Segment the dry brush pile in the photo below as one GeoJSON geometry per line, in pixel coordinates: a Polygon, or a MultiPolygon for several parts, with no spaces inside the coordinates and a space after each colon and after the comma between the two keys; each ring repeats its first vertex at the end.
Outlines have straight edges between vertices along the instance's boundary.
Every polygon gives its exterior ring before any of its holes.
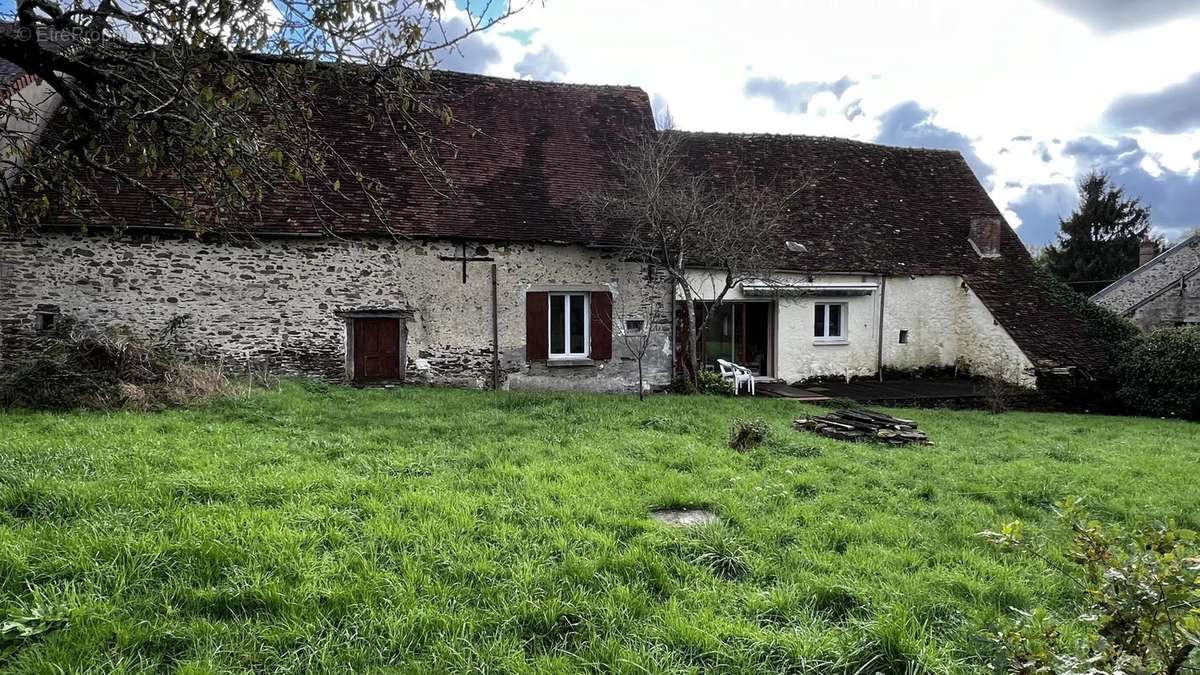
{"type": "Polygon", "coordinates": [[[119,409],[151,409],[190,403],[213,396],[232,393],[235,387],[220,365],[188,360],[180,355],[178,335],[187,318],[177,317],[151,338],[141,338],[121,328],[96,328],[68,318],[61,320],[52,332],[41,336],[34,342],[28,356],[0,377],[0,405],[7,407],[119,409]]]}

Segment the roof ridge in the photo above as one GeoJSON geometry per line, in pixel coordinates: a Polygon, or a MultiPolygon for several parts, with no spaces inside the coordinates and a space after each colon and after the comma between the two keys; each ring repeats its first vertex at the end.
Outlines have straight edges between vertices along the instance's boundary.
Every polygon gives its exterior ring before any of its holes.
{"type": "Polygon", "coordinates": [[[768,140],[800,140],[835,143],[844,143],[875,148],[941,154],[961,155],[961,151],[952,149],[894,145],[837,136],[764,132],[736,132],[673,130],[673,133],[679,133],[694,136],[701,136],[731,138],[747,140],[763,139],[768,140]]]}
{"type": "Polygon", "coordinates": [[[435,76],[446,75],[475,80],[489,81],[511,85],[514,84],[533,87],[560,88],[573,88],[595,90],[609,89],[614,90],[635,91],[648,96],[647,92],[639,86],[631,85],[599,84],[538,80],[474,73],[445,69],[433,68],[428,71],[435,76]]]}

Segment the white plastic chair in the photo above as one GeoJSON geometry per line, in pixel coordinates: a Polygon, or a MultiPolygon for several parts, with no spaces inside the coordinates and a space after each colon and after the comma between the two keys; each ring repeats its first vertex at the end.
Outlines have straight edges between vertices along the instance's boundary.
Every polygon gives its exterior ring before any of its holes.
{"type": "Polygon", "coordinates": [[[753,372],[748,368],[723,359],[717,359],[717,363],[722,377],[732,381],[734,385],[734,395],[736,396],[741,388],[745,386],[750,395],[755,395],[755,385],[753,372]]]}

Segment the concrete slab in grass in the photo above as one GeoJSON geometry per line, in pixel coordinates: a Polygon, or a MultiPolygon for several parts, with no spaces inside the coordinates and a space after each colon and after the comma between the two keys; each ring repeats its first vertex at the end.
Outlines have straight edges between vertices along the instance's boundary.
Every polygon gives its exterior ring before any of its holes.
{"type": "Polygon", "coordinates": [[[651,512],[651,516],[659,522],[674,527],[693,527],[715,523],[719,521],[719,517],[713,512],[703,509],[659,509],[651,512]]]}

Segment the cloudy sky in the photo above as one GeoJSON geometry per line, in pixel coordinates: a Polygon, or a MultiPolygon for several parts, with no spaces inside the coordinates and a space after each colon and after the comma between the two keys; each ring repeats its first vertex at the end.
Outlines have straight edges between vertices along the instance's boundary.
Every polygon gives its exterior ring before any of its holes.
{"type": "Polygon", "coordinates": [[[1054,239],[1058,216],[1068,214],[1075,201],[1074,182],[1081,173],[1098,167],[1152,206],[1156,229],[1173,238],[1200,226],[1200,0],[762,0],[738,2],[697,0],[544,0],[467,44],[442,67],[502,76],[589,83],[638,85],[649,92],[657,109],[669,108],[679,129],[831,135],[890,144],[960,149],[986,188],[1028,245],[1042,245],[1054,239]]]}

